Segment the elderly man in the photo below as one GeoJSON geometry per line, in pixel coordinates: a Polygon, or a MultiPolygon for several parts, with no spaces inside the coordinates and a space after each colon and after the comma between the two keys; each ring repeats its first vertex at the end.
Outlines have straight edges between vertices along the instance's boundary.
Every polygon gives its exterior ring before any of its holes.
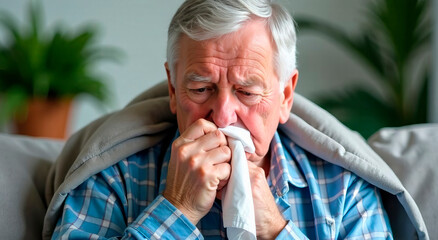
{"type": "MultiPolygon", "coordinates": [[[[338,161],[340,165],[355,165],[344,160],[349,155],[326,149],[324,142],[312,142],[312,134],[297,136],[300,130],[291,112],[298,75],[295,65],[295,33],[293,21],[286,10],[268,0],[187,0],[179,9],[170,23],[167,54],[168,97],[157,89],[137,98],[124,109],[96,121],[71,138],[51,173],[47,200],[51,200],[45,223],[44,237],[72,239],[116,238],[133,239],[176,239],[195,238],[221,239],[229,237],[223,223],[221,201],[232,172],[231,161],[233,153],[222,128],[233,126],[248,130],[256,150],[252,153],[246,153],[257,238],[264,239],[370,239],[392,239],[391,227],[378,189],[351,171],[326,160],[338,161]],[[294,139],[302,142],[316,147],[301,147],[294,139]],[[177,128],[172,126],[176,114],[177,128]],[[284,131],[278,127],[285,123],[284,131]]],[[[347,130],[341,138],[356,139],[347,130]]]]}

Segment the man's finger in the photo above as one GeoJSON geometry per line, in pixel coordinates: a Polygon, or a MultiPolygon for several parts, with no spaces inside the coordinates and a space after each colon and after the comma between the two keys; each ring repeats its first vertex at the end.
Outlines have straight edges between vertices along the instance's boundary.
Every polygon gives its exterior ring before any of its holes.
{"type": "Polygon", "coordinates": [[[221,131],[217,130],[213,131],[212,131],[205,135],[200,137],[194,141],[189,144],[191,144],[190,148],[192,148],[197,151],[203,150],[201,151],[207,152],[216,148],[227,145],[227,141],[225,136],[221,131]]]}
{"type": "Polygon", "coordinates": [[[225,183],[227,182],[230,176],[231,170],[231,165],[228,163],[223,163],[215,165],[215,170],[217,174],[218,179],[221,181],[225,181],[225,183]]]}
{"type": "Polygon", "coordinates": [[[214,182],[214,186],[213,186],[216,191],[221,190],[228,182],[231,172],[231,168],[230,164],[226,163],[222,163],[214,166],[213,170],[215,173],[215,175],[216,179],[212,182],[214,182]]]}
{"type": "Polygon", "coordinates": [[[210,132],[217,130],[217,126],[213,123],[204,119],[199,119],[196,121],[185,130],[180,136],[188,140],[195,140],[204,135],[210,132]]]}
{"type": "Polygon", "coordinates": [[[212,165],[216,165],[222,163],[229,162],[231,159],[231,151],[229,147],[227,146],[220,146],[220,147],[213,149],[207,152],[206,151],[205,157],[212,165]]]}

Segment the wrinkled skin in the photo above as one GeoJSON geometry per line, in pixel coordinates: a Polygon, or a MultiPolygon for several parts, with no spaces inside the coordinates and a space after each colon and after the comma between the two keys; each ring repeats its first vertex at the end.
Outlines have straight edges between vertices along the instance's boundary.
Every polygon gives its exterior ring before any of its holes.
{"type": "Polygon", "coordinates": [[[166,187],[163,196],[178,208],[194,225],[210,211],[216,196],[220,198],[222,188],[227,184],[231,170],[231,153],[225,137],[217,128],[232,125],[244,127],[249,130],[256,149],[255,153],[247,154],[255,212],[257,235],[259,239],[272,239],[283,229],[286,223],[276,205],[266,180],[270,164],[270,143],[279,124],[287,121],[293,101],[293,95],[298,75],[296,70],[285,84],[284,89],[280,89],[279,81],[275,71],[273,58],[275,46],[272,41],[269,31],[262,20],[255,19],[248,22],[238,31],[219,38],[197,42],[185,36],[180,39],[178,59],[176,65],[175,76],[171,76],[167,63],[166,68],[169,80],[170,110],[177,115],[178,125],[181,136],[173,142],[166,187]],[[175,85],[171,84],[170,78],[175,78],[175,85]]]}

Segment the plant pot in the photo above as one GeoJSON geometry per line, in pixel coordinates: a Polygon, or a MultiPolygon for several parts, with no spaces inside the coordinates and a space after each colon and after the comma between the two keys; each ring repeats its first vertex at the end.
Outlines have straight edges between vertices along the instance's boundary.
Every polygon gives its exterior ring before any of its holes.
{"type": "Polygon", "coordinates": [[[69,123],[70,116],[72,105],[72,98],[54,99],[34,98],[28,101],[27,110],[22,114],[16,117],[15,122],[15,129],[18,134],[40,137],[44,137],[61,139],[65,139],[67,135],[67,127],[69,123]]]}

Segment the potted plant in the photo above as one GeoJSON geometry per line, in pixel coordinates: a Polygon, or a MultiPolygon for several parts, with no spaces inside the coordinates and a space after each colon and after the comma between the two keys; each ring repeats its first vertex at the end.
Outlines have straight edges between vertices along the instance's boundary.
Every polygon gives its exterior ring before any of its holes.
{"type": "Polygon", "coordinates": [[[103,103],[107,98],[107,90],[104,77],[95,73],[93,66],[102,60],[117,60],[120,53],[116,48],[96,46],[96,28],[89,27],[76,31],[67,30],[63,27],[57,27],[53,30],[43,30],[41,8],[38,2],[30,1],[28,16],[29,21],[27,26],[21,27],[13,16],[4,11],[0,11],[0,25],[7,33],[6,41],[0,44],[0,124],[3,125],[10,121],[15,122],[16,132],[20,134],[59,138],[64,138],[71,107],[72,99],[79,94],[88,94],[103,103]]]}
{"type": "Polygon", "coordinates": [[[431,66],[430,61],[426,61],[419,70],[421,74],[412,74],[414,65],[419,63],[419,59],[423,58],[430,47],[432,27],[428,13],[430,6],[430,0],[382,0],[368,2],[368,21],[357,36],[351,36],[334,26],[322,21],[306,17],[297,17],[296,20],[301,31],[311,30],[328,37],[347,50],[368,69],[379,90],[369,87],[373,84],[365,86],[357,85],[327,94],[323,94],[316,102],[325,109],[332,113],[346,125],[367,137],[382,127],[393,127],[417,123],[427,122],[428,97],[428,84],[431,66]]]}

